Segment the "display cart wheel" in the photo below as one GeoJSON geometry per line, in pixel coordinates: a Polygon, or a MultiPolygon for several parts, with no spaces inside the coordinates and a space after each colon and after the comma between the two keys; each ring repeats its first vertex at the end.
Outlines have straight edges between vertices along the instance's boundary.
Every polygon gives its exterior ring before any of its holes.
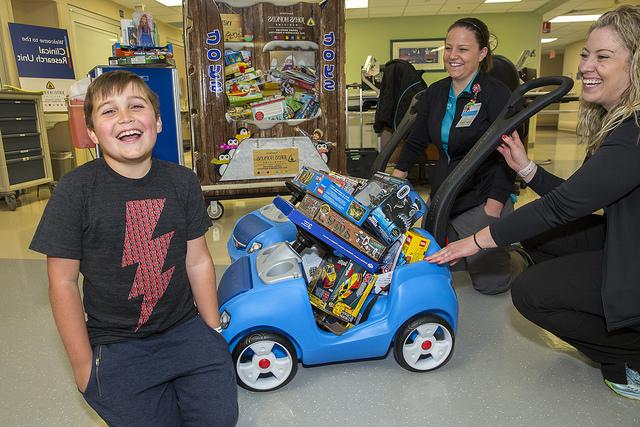
{"type": "Polygon", "coordinates": [[[213,220],[217,220],[221,218],[223,216],[224,212],[224,208],[222,204],[218,201],[210,201],[210,202],[207,208],[207,213],[209,217],[213,220]]]}
{"type": "Polygon", "coordinates": [[[11,193],[13,194],[8,194],[4,196],[5,201],[8,207],[11,211],[15,211],[17,207],[17,199],[16,194],[11,193]]]}
{"type": "Polygon", "coordinates": [[[451,327],[446,321],[435,315],[425,315],[409,321],[397,332],[394,342],[394,355],[399,365],[410,371],[417,372],[426,372],[434,370],[447,363],[453,352],[455,337],[451,327]]]}
{"type": "Polygon", "coordinates": [[[258,331],[250,334],[241,340],[235,348],[232,355],[236,370],[238,385],[250,391],[260,392],[276,390],[284,386],[292,380],[297,371],[297,356],[293,346],[289,340],[277,334],[266,331],[258,331]]]}

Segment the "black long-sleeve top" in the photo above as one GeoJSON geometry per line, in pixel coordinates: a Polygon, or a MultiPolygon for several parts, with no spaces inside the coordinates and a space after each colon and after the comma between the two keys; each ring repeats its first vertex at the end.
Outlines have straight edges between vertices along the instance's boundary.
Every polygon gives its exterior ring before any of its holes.
{"type": "Polygon", "coordinates": [[[606,234],[604,250],[602,293],[604,311],[609,331],[625,327],[640,328],[640,264],[638,247],[640,243],[640,128],[633,117],[623,122],[607,136],[601,145],[570,178],[564,181],[539,168],[530,183],[533,189],[544,197],[519,208],[510,215],[490,226],[490,232],[495,242],[501,246],[526,239],[559,225],[570,222],[604,208],[606,216],[606,234]]]}
{"type": "MultiPolygon", "coordinates": [[[[441,127],[446,108],[452,79],[448,77],[439,81],[428,87],[425,95],[421,98],[415,123],[395,167],[403,172],[409,170],[430,143],[436,144],[440,153],[440,159],[430,173],[431,195],[433,196],[445,179],[496,119],[510,97],[510,91],[506,85],[481,71],[476,75],[473,84],[480,84],[480,90],[477,94],[476,101],[482,104],[477,116],[470,126],[457,128],[464,106],[472,99],[472,95],[465,91],[457,98],[455,115],[449,135],[448,152],[444,151],[441,138],[441,127]]],[[[510,197],[515,179],[515,174],[497,151],[489,156],[461,189],[452,208],[452,217],[484,203],[491,198],[503,203],[510,197]]]]}

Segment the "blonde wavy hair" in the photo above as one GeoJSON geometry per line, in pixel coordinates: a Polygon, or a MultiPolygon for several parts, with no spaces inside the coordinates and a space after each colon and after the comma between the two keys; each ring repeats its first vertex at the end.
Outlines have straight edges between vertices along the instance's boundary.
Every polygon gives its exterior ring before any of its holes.
{"type": "Polygon", "coordinates": [[[587,152],[592,154],[598,148],[609,133],[629,117],[634,116],[638,125],[638,117],[636,113],[640,108],[640,6],[633,6],[625,5],[604,14],[589,28],[588,35],[594,30],[607,27],[612,29],[616,32],[623,44],[631,54],[629,62],[630,85],[623,93],[617,105],[608,111],[601,105],[580,100],[579,117],[577,128],[577,135],[579,143],[585,143],[587,147],[587,152]]]}

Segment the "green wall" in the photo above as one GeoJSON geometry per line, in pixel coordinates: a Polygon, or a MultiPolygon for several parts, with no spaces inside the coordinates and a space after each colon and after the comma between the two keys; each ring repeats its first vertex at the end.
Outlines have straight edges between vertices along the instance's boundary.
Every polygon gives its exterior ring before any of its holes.
{"type": "MultiPolygon", "coordinates": [[[[444,38],[448,27],[457,19],[465,17],[465,15],[437,15],[429,16],[386,18],[352,19],[346,20],[346,83],[360,82],[360,68],[368,55],[373,55],[382,65],[390,59],[390,41],[399,39],[444,38]]],[[[490,30],[498,38],[498,46],[495,53],[505,56],[515,62],[524,49],[535,49],[538,57],[528,59],[527,66],[534,68],[538,68],[540,49],[540,31],[542,19],[540,15],[532,13],[512,13],[508,14],[495,14],[473,15],[487,24],[490,30]]],[[[422,77],[430,84],[446,76],[446,72],[425,72],[422,77]]]]}

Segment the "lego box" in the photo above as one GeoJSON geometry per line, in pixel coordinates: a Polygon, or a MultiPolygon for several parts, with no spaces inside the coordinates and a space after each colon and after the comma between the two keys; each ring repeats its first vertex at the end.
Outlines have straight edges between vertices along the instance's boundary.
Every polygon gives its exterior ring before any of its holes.
{"type": "MultiPolygon", "coordinates": [[[[289,202],[278,196],[273,201],[274,205],[280,209],[289,219],[293,223],[333,249],[338,253],[354,261],[365,268],[368,272],[376,272],[379,267],[379,263],[331,231],[297,209],[289,202]]],[[[357,227],[351,223],[345,219],[348,224],[357,227]]]]}
{"type": "Polygon", "coordinates": [[[300,212],[342,239],[370,258],[376,261],[380,260],[388,247],[362,228],[350,222],[328,204],[312,196],[311,194],[307,194],[296,208],[300,212]]]}
{"type": "Polygon", "coordinates": [[[412,229],[407,231],[405,239],[401,249],[401,254],[399,264],[408,264],[423,260],[430,244],[430,239],[420,233],[416,229],[412,229]]]}
{"type": "Polygon", "coordinates": [[[305,168],[293,179],[293,183],[306,190],[327,203],[350,221],[360,226],[363,224],[369,214],[369,209],[362,204],[357,200],[347,191],[342,188],[340,180],[334,177],[333,179],[321,172],[308,168],[305,168]]]}

